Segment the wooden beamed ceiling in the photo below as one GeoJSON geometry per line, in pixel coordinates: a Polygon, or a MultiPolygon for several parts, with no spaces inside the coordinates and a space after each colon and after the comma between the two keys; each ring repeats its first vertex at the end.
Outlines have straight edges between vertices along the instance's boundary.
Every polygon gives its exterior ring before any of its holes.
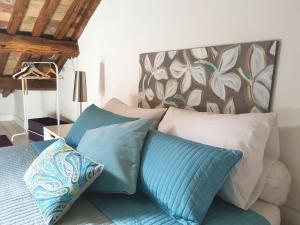
{"type": "MultiPolygon", "coordinates": [[[[79,56],[78,40],[91,17],[102,0],[0,0],[0,94],[7,96],[15,90],[20,89],[20,82],[11,79],[11,75],[20,69],[23,61],[55,61],[61,69],[66,62],[68,58],[79,56]]],[[[37,81],[29,82],[29,88],[33,90],[47,90],[56,88],[55,82],[37,81]]]]}

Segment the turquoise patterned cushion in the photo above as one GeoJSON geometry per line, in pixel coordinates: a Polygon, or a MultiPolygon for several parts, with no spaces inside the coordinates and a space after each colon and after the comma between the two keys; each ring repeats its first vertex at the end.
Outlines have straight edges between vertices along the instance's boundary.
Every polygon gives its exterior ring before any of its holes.
{"type": "Polygon", "coordinates": [[[65,144],[63,140],[59,140],[51,145],[38,156],[25,173],[23,179],[32,194],[36,200],[38,206],[43,216],[44,220],[47,225],[51,225],[56,223],[69,209],[72,205],[93,181],[102,173],[103,165],[96,163],[81,155],[70,147],[65,144]]]}
{"type": "Polygon", "coordinates": [[[151,130],[148,135],[145,141],[140,169],[139,180],[139,188],[171,216],[184,224],[201,224],[205,217],[207,211],[230,171],[233,166],[237,163],[242,156],[241,151],[226,150],[189,141],[178,137],[172,136],[151,130]]]}
{"type": "Polygon", "coordinates": [[[74,124],[68,133],[66,137],[66,143],[72,147],[76,149],[81,139],[87,130],[109,125],[127,122],[132,121],[137,119],[133,118],[130,118],[118,115],[102,109],[93,104],[92,104],[85,110],[75,122],[74,124]]]}

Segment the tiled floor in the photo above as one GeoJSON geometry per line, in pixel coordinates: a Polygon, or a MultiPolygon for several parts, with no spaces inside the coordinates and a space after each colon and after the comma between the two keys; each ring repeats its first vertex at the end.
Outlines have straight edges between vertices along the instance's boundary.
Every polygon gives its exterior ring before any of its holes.
{"type": "MultiPolygon", "coordinates": [[[[19,133],[23,133],[24,131],[24,129],[18,125],[15,121],[0,121],[0,135],[5,135],[10,139],[11,139],[13,135],[19,133]]],[[[27,135],[21,135],[23,136],[18,136],[14,138],[13,144],[16,145],[22,145],[30,143],[27,135]]]]}

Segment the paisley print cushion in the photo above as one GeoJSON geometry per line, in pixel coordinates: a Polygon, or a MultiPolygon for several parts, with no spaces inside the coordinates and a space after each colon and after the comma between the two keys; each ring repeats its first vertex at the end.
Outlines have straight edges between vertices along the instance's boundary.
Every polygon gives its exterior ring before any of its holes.
{"type": "Polygon", "coordinates": [[[55,224],[70,208],[72,205],[88,187],[101,173],[103,169],[103,165],[96,163],[85,157],[70,147],[62,140],[58,140],[47,148],[31,165],[26,172],[23,179],[31,193],[32,193],[43,216],[45,223],[49,225],[55,224]]]}

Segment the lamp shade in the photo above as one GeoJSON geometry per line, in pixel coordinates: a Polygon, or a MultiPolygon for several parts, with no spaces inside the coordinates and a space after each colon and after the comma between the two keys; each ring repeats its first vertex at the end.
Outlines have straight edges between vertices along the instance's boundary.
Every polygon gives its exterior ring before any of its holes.
{"type": "Polygon", "coordinates": [[[86,77],[86,73],[83,71],[76,71],[75,74],[74,88],[73,93],[73,101],[78,102],[87,102],[87,92],[86,77]]]}

